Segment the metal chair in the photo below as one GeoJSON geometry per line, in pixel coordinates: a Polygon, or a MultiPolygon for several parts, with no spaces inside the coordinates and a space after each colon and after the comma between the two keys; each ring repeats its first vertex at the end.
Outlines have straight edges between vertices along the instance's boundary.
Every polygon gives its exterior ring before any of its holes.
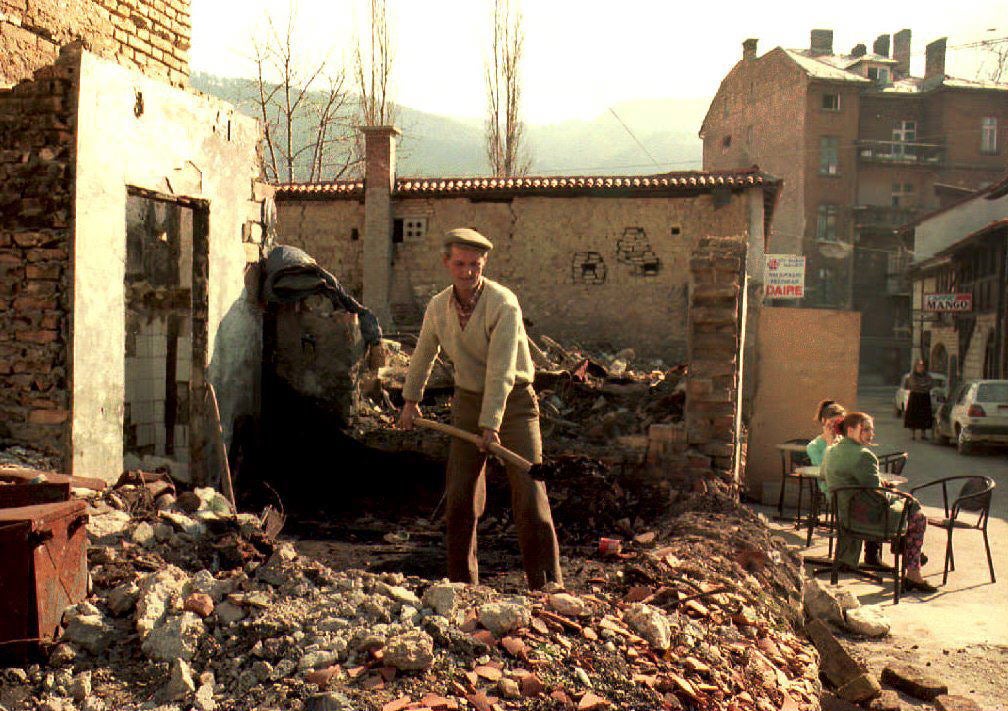
{"type": "Polygon", "coordinates": [[[901,476],[904,469],[908,461],[909,453],[905,451],[893,452],[878,456],[880,471],[895,476],[901,476]]]}
{"type": "Polygon", "coordinates": [[[833,549],[832,558],[831,584],[836,585],[838,581],[839,565],[840,537],[845,535],[880,544],[890,543],[895,556],[894,605],[899,603],[905,569],[903,554],[909,504],[915,499],[909,494],[884,487],[845,486],[830,488],[831,507],[838,543],[833,549]],[[859,526],[859,520],[871,518],[881,524],[881,533],[872,526],[859,526]],[[838,495],[842,492],[852,493],[841,515],[838,495]],[[899,515],[890,506],[894,496],[904,500],[899,515]]]}
{"type": "MultiPolygon", "coordinates": [[[[781,464],[782,468],[780,488],[778,503],[778,518],[783,518],[783,508],[786,485],[788,481],[798,481],[799,487],[798,513],[796,524],[800,521],[802,506],[804,478],[793,473],[796,466],[809,465],[811,461],[806,453],[798,452],[792,452],[781,450],[781,464]]],[[[791,444],[806,445],[810,440],[806,438],[790,439],[784,444],[791,444]]]]}
{"type": "Polygon", "coordinates": [[[946,554],[943,575],[943,585],[947,582],[948,572],[955,569],[953,546],[953,531],[957,529],[970,530],[979,530],[983,536],[991,582],[996,583],[995,574],[987,531],[993,490],[997,483],[989,477],[960,475],[940,479],[912,488],[911,493],[940,484],[942,488],[944,518],[928,518],[929,525],[946,529],[947,535],[946,554]],[[949,502],[948,483],[953,481],[964,481],[950,508],[949,502]],[[972,523],[962,520],[959,515],[964,512],[979,514],[976,522],[972,523]]]}

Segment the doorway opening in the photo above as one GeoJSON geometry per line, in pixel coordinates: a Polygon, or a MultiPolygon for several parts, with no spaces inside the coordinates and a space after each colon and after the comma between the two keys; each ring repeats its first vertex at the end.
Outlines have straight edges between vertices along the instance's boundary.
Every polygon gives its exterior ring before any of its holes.
{"type": "Polygon", "coordinates": [[[125,322],[125,394],[123,424],[124,470],[167,468],[176,479],[191,481],[190,453],[197,416],[192,385],[201,383],[206,364],[207,336],[208,211],[203,204],[132,189],[128,192],[126,208],[125,322]]]}

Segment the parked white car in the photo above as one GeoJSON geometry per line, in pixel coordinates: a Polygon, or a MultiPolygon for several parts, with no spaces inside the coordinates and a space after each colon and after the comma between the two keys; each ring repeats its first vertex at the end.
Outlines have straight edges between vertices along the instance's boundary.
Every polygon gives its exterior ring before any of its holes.
{"type": "MultiPolygon", "coordinates": [[[[942,402],[944,402],[947,395],[947,383],[946,376],[941,373],[931,372],[930,375],[934,383],[931,392],[931,396],[932,412],[936,413],[942,402]]],[[[894,398],[894,405],[896,416],[902,417],[906,408],[909,396],[909,383],[910,373],[908,372],[901,379],[899,388],[896,391],[894,398]]]]}
{"type": "Polygon", "coordinates": [[[1008,380],[975,380],[962,383],[936,417],[935,436],[940,443],[954,442],[960,454],[969,454],[974,444],[981,443],[1008,445],[1008,380]]]}

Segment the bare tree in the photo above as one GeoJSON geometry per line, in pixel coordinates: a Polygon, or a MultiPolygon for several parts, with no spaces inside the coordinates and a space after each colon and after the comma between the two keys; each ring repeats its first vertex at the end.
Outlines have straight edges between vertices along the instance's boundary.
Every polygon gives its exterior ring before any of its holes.
{"type": "Polygon", "coordinates": [[[280,32],[271,19],[267,19],[268,35],[253,42],[253,56],[257,69],[257,95],[255,99],[264,130],[265,148],[263,159],[266,178],[275,182],[316,181],[339,178],[348,171],[355,160],[350,96],[344,69],[331,63],[328,55],[306,69],[294,43],[294,28],[297,9],[295,3],[291,7],[286,27],[280,32]]]}
{"type": "Polygon", "coordinates": [[[390,81],[393,62],[392,35],[388,17],[387,0],[369,0],[369,44],[363,48],[359,37],[356,45],[355,58],[356,88],[359,94],[359,120],[361,125],[368,126],[392,125],[397,118],[398,111],[391,97],[390,81]]]}
{"type": "Polygon", "coordinates": [[[983,56],[979,72],[979,78],[995,82],[1000,82],[1008,78],[1008,38],[999,38],[992,40],[988,40],[980,43],[983,51],[983,56]]]}
{"type": "Polygon", "coordinates": [[[497,176],[525,175],[530,168],[531,160],[524,138],[524,125],[519,116],[521,89],[520,67],[524,38],[521,12],[512,7],[511,0],[494,0],[493,21],[492,57],[488,60],[486,68],[486,83],[488,102],[488,115],[486,129],[486,141],[487,155],[493,174],[497,176]]]}

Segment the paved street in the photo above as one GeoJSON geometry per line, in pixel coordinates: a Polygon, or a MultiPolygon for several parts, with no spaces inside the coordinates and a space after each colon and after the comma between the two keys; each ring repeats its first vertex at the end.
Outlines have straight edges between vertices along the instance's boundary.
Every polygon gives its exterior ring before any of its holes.
{"type": "MultiPolygon", "coordinates": [[[[941,586],[945,538],[943,530],[928,528],[924,549],[930,559],[923,572],[928,580],[941,589],[931,596],[913,592],[893,606],[891,577],[882,585],[850,576],[841,576],[840,588],[852,590],[864,604],[882,604],[894,627],[885,644],[865,643],[862,650],[879,664],[884,657],[899,657],[901,649],[920,662],[934,665],[936,671],[944,669],[963,694],[975,691],[990,704],[993,697],[984,692],[984,679],[958,680],[948,652],[980,645],[1008,645],[1008,454],[1004,449],[983,451],[970,456],[959,455],[953,446],[940,446],[931,441],[913,441],[892,409],[893,388],[870,388],[859,393],[859,407],[875,416],[879,454],[901,449],[909,453],[904,490],[941,477],[964,474],[983,474],[995,479],[999,488],[995,489],[989,532],[998,582],[991,585],[980,532],[955,531],[956,571],[950,573],[947,585],[941,586]]],[[[790,525],[776,522],[772,524],[791,543],[800,544],[802,554],[827,555],[826,537],[817,534],[810,549],[804,549],[804,530],[800,538],[790,525]]],[[[928,516],[941,516],[940,487],[920,495],[928,516]]],[[[828,585],[828,574],[819,578],[828,585]]],[[[886,548],[885,554],[891,563],[891,555],[886,548]]],[[[761,507],[770,517],[772,510],[761,507]]]]}

